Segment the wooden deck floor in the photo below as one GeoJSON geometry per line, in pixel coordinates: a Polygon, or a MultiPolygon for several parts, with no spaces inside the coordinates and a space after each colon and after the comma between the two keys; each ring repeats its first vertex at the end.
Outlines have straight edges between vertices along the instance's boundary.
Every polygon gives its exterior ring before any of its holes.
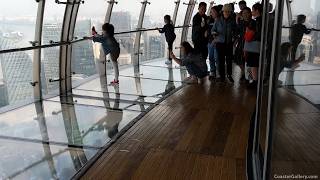
{"type": "Polygon", "coordinates": [[[280,102],[279,109],[278,118],[275,124],[275,130],[273,149],[272,163],[273,169],[273,174],[285,174],[316,175],[320,176],[320,130],[319,132],[320,124],[320,110],[302,98],[284,89],[279,89],[279,96],[280,102]]]}
{"type": "Polygon", "coordinates": [[[120,139],[105,152],[102,156],[85,174],[81,179],[106,179],[110,180],[117,179],[136,179],[140,180],[161,179],[193,179],[198,180],[213,179],[217,180],[222,179],[246,179],[245,163],[246,149],[250,119],[254,109],[255,99],[255,94],[247,90],[244,85],[232,84],[213,84],[207,83],[203,85],[188,85],[168,98],[146,115],[123,135],[120,139]]]}

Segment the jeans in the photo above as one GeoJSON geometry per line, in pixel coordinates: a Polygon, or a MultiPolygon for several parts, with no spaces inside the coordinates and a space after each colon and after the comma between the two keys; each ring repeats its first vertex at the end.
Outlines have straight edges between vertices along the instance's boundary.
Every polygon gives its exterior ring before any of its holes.
{"type": "Polygon", "coordinates": [[[218,55],[216,47],[212,43],[208,43],[208,50],[209,56],[210,68],[210,72],[212,72],[216,73],[216,68],[218,65],[218,55]]]}
{"type": "Polygon", "coordinates": [[[185,66],[187,67],[186,68],[189,74],[197,77],[198,78],[203,78],[207,76],[208,74],[207,70],[203,70],[196,65],[194,64],[189,64],[185,66]]]}

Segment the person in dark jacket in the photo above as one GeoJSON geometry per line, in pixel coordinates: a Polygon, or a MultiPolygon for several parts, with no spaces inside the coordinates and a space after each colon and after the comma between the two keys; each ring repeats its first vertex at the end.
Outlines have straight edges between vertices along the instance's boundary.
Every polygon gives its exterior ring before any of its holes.
{"type": "Polygon", "coordinates": [[[166,62],[166,64],[170,64],[172,63],[172,59],[171,59],[170,55],[173,49],[173,44],[176,38],[176,35],[174,31],[174,25],[172,23],[170,15],[166,15],[165,14],[164,19],[165,24],[163,28],[159,29],[160,34],[161,33],[164,33],[165,35],[168,46],[169,55],[169,59],[166,62]]]}
{"type": "Polygon", "coordinates": [[[296,55],[297,49],[303,38],[303,35],[306,34],[310,34],[311,32],[311,30],[307,28],[304,24],[306,20],[306,16],[301,14],[297,16],[297,23],[292,26],[291,31],[290,37],[290,41],[293,47],[292,48],[292,58],[295,59],[296,55]]]}
{"type": "Polygon", "coordinates": [[[186,67],[188,72],[191,76],[192,80],[196,80],[200,83],[202,83],[204,79],[208,76],[208,71],[207,66],[205,61],[200,58],[203,58],[200,54],[195,51],[189,43],[185,41],[181,45],[181,52],[182,54],[181,59],[177,58],[173,53],[172,51],[171,56],[171,58],[179,64],[179,65],[184,66],[186,67]]]}
{"type": "Polygon", "coordinates": [[[205,60],[207,59],[208,53],[207,42],[208,44],[208,26],[207,22],[208,17],[206,15],[207,4],[204,2],[200,2],[199,4],[198,13],[193,17],[192,24],[192,39],[194,46],[194,50],[202,55],[204,57],[201,59],[205,60]]]}
{"type": "Polygon", "coordinates": [[[232,71],[233,49],[233,40],[237,30],[235,19],[232,18],[232,8],[230,4],[226,4],[223,8],[223,16],[216,20],[212,29],[212,33],[214,36],[214,42],[216,46],[218,52],[219,70],[220,78],[217,80],[224,83],[225,79],[225,64],[227,64],[227,77],[232,84],[234,81],[232,75],[232,71]]]}

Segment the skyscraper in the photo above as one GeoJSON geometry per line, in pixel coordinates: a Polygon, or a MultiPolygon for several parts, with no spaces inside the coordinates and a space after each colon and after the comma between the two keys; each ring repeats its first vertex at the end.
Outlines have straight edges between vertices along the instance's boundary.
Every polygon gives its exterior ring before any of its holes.
{"type": "MultiPolygon", "coordinates": [[[[57,82],[50,82],[50,79],[58,79],[59,77],[59,63],[60,47],[50,47],[52,48],[47,48],[43,49],[42,59],[43,67],[42,71],[44,72],[44,76],[45,82],[42,82],[42,86],[46,86],[41,89],[45,89],[47,91],[43,93],[45,94],[49,94],[48,93],[58,89],[59,87],[59,83],[57,82]]],[[[58,23],[48,23],[43,25],[43,44],[48,44],[52,41],[55,42],[59,42],[60,40],[62,25],[58,23]]]]}
{"type": "MultiPolygon", "coordinates": [[[[76,74],[79,77],[87,77],[92,75],[96,73],[94,57],[93,52],[92,41],[83,41],[73,44],[72,49],[72,60],[71,64],[72,72],[76,74]]],[[[55,79],[59,78],[59,65],[60,47],[54,47],[50,48],[43,49],[43,61],[42,59],[45,83],[43,83],[43,86],[46,86],[47,92],[45,94],[58,89],[59,85],[58,82],[49,82],[50,79],[55,79]]],[[[43,42],[48,43],[51,41],[56,42],[60,41],[61,31],[62,25],[57,23],[52,23],[50,24],[44,24],[43,31],[43,42]]],[[[82,21],[77,21],[74,36],[80,38],[87,36],[91,31],[91,20],[80,20],[82,21]]]]}
{"type": "MultiPolygon", "coordinates": [[[[32,97],[33,95],[33,89],[30,83],[32,80],[32,61],[30,55],[25,52],[17,52],[11,53],[0,54],[0,61],[2,72],[0,78],[0,92],[1,96],[4,95],[0,99],[0,104],[2,105],[13,104],[18,103],[32,97]]],[[[6,49],[17,48],[13,40],[0,36],[0,50],[6,49]]]]}
{"type": "MultiPolygon", "coordinates": [[[[86,76],[90,76],[96,73],[95,65],[92,42],[90,41],[81,41],[81,42],[73,44],[72,49],[72,72],[73,72],[78,75],[86,76]]],[[[89,34],[91,34],[91,21],[89,20],[82,20],[77,22],[74,35],[76,37],[81,38],[88,35],[89,34]]]]}

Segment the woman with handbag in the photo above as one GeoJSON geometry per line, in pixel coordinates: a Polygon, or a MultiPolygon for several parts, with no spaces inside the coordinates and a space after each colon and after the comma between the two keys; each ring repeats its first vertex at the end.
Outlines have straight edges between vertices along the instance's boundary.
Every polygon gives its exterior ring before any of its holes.
{"type": "Polygon", "coordinates": [[[257,88],[258,73],[260,54],[261,35],[262,27],[262,16],[263,6],[259,3],[257,3],[253,5],[252,10],[252,15],[255,19],[247,28],[247,30],[245,36],[245,40],[244,51],[245,57],[247,64],[248,67],[250,67],[250,71],[252,76],[253,81],[249,83],[248,87],[251,88],[257,88]]]}

